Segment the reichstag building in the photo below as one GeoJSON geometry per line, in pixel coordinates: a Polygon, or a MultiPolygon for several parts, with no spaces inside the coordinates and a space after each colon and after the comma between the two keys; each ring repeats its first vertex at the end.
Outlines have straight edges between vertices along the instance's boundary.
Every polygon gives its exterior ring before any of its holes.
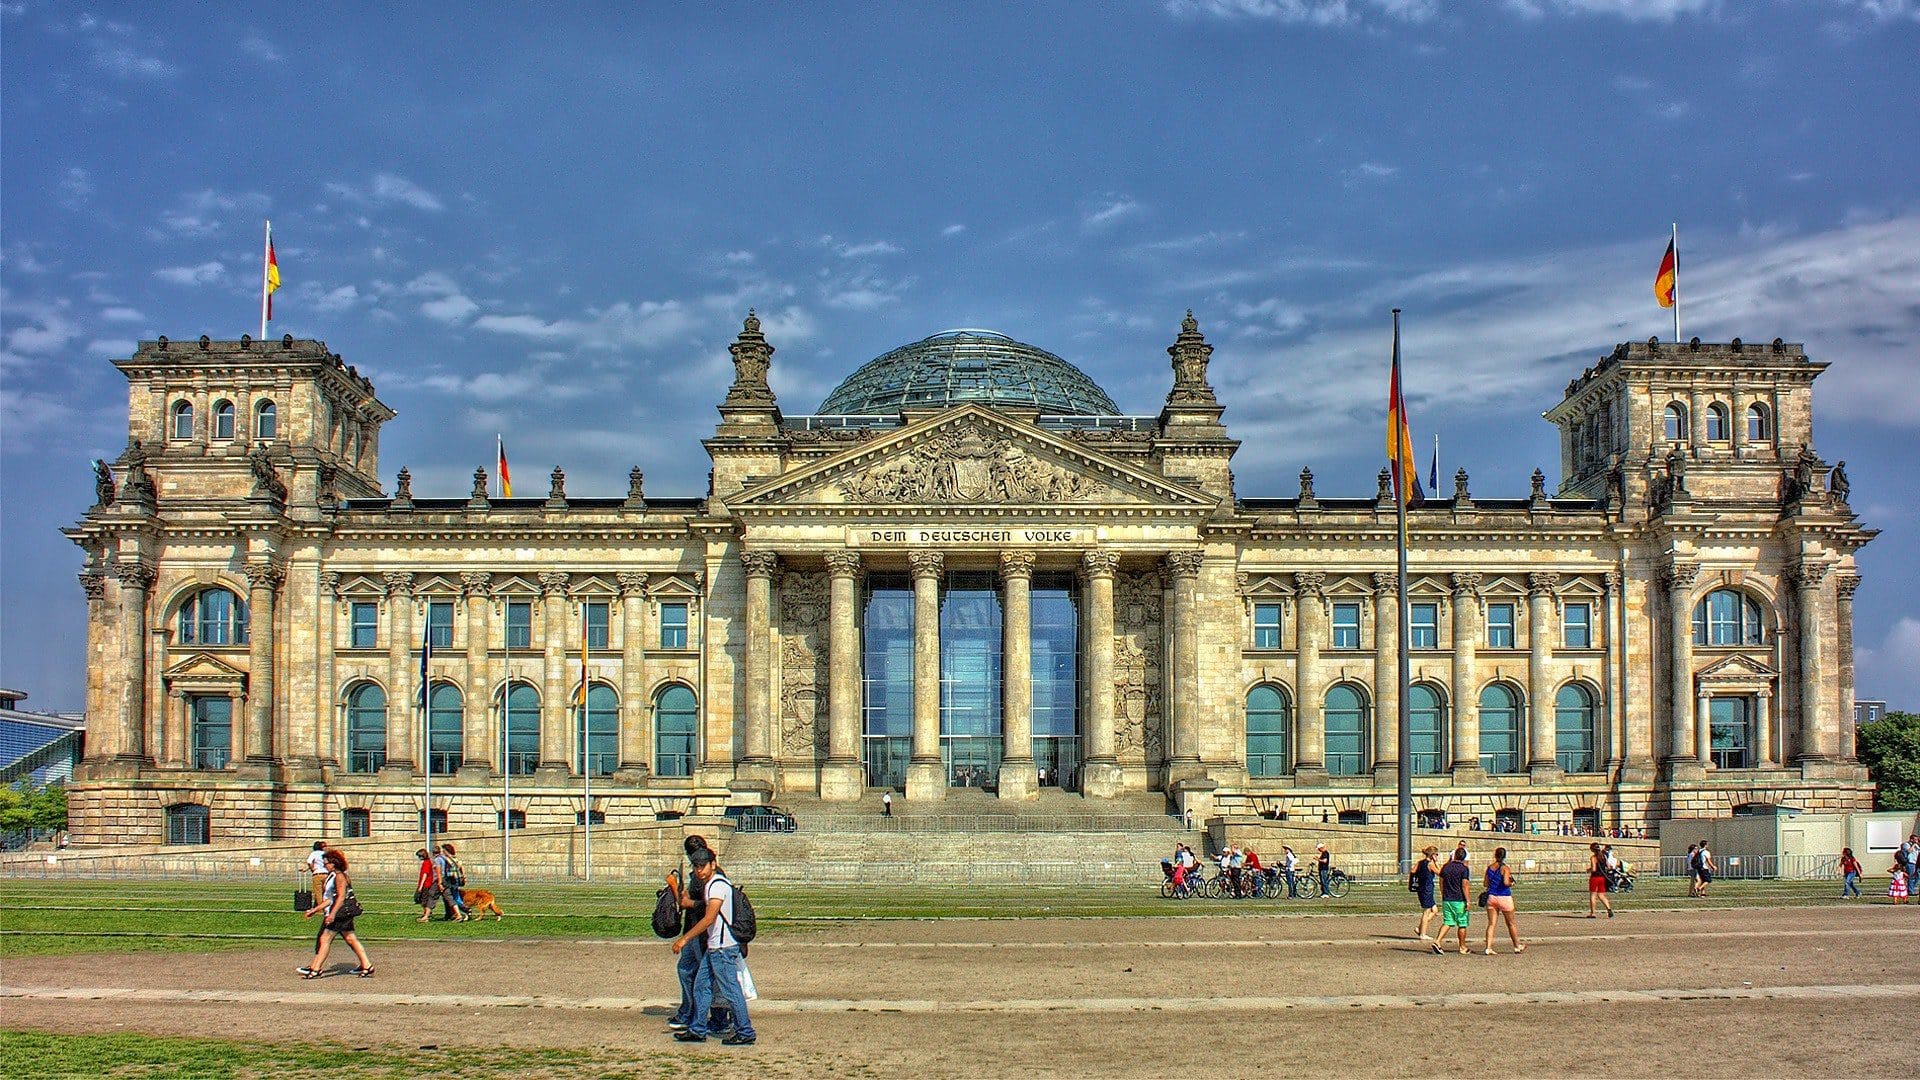
{"type": "Polygon", "coordinates": [[[1573,377],[1545,417],[1561,431],[1560,483],[1496,497],[1475,496],[1464,471],[1411,513],[1410,637],[1397,640],[1394,510],[1384,473],[1377,490],[1319,496],[1308,472],[1296,492],[1237,491],[1234,438],[1207,374],[1213,351],[1190,312],[1171,344],[1168,394],[1157,414],[1129,415],[1068,360],[992,331],[952,330],[900,347],[858,368],[809,415],[784,410],[767,382],[775,350],[750,314],[730,348],[736,373],[704,442],[713,470],[705,494],[652,495],[636,466],[625,495],[573,495],[556,467],[542,494],[501,499],[484,470],[468,492],[415,493],[404,467],[384,486],[378,437],[393,415],[358,371],[317,340],[150,340],[116,365],[129,381],[129,448],[96,472],[97,504],[67,533],[84,551],[89,633],[87,758],[71,796],[76,841],[180,843],[415,833],[425,813],[450,830],[640,821],[799,794],[850,802],[893,788],[914,804],[972,787],[1014,801],[1053,787],[1080,794],[1090,812],[1122,792],[1163,792],[1176,809],[1392,821],[1397,764],[1409,761],[1422,816],[1607,827],[1761,806],[1867,810],[1872,790],[1852,753],[1854,553],[1874,536],[1849,510],[1846,477],[1812,446],[1813,384],[1825,366],[1789,343],[1626,342],[1573,377]],[[1399,701],[1394,666],[1410,650],[1413,686],[1399,701]]]}

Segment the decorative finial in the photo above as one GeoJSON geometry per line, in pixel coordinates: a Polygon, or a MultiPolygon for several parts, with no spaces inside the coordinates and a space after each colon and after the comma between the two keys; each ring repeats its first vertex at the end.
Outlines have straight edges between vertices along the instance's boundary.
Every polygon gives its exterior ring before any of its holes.
{"type": "Polygon", "coordinates": [[[743,330],[749,333],[758,333],[761,329],[761,325],[754,308],[750,308],[748,313],[743,323],[743,330]]]}
{"type": "Polygon", "coordinates": [[[728,406],[771,406],[775,402],[767,378],[774,349],[761,333],[761,323],[751,308],[736,341],[728,347],[736,369],[736,378],[729,390],[724,404],[728,406]]]}
{"type": "Polygon", "coordinates": [[[1213,347],[1207,343],[1199,331],[1197,320],[1190,308],[1181,322],[1181,331],[1173,345],[1168,348],[1175,376],[1174,385],[1168,399],[1168,404],[1184,404],[1217,405],[1217,400],[1207,380],[1207,367],[1213,347]]]}
{"type": "Polygon", "coordinates": [[[1545,477],[1542,469],[1536,468],[1533,472],[1531,478],[1531,498],[1539,499],[1545,497],[1545,477]]]}
{"type": "Polygon", "coordinates": [[[1198,331],[1199,327],[1197,320],[1192,309],[1188,308],[1182,321],[1181,326],[1182,333],[1194,333],[1198,331]]]}

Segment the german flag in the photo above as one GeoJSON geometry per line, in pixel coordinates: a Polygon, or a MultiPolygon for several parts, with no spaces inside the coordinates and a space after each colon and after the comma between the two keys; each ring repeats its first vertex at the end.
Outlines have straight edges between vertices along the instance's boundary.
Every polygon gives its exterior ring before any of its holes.
{"type": "Polygon", "coordinates": [[[500,481],[502,498],[512,498],[512,490],[508,460],[504,450],[503,438],[498,433],[496,437],[497,447],[497,473],[500,481]]]}
{"type": "Polygon", "coordinates": [[[1677,254],[1674,241],[1670,241],[1659,268],[1654,285],[1654,292],[1661,308],[1673,308],[1676,303],[1676,282],[1677,254]]]}
{"type": "Polygon", "coordinates": [[[1425,498],[1421,485],[1401,389],[1398,314],[1395,310],[1386,448],[1393,481],[1395,498],[1405,505],[1419,506],[1425,498]]]}

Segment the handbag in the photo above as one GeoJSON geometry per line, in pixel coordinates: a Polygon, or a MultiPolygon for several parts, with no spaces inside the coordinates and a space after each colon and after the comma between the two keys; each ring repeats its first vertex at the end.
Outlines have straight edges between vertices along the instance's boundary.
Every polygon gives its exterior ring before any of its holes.
{"type": "Polygon", "coordinates": [[[746,963],[742,961],[737,970],[737,977],[744,999],[749,1001],[757,1000],[758,996],[756,987],[750,971],[746,963]]]}
{"type": "Polygon", "coordinates": [[[1483,908],[1488,906],[1490,891],[1482,889],[1478,894],[1476,901],[1476,906],[1483,908]]]}
{"type": "Polygon", "coordinates": [[[364,913],[363,909],[351,887],[348,887],[346,896],[338,911],[336,918],[345,919],[351,919],[356,918],[364,913]]]}

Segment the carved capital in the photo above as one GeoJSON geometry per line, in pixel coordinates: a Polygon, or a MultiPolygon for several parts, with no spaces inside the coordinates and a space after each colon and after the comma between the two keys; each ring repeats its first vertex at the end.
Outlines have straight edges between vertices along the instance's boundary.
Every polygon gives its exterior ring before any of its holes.
{"type": "Polygon", "coordinates": [[[251,561],[245,565],[243,572],[253,590],[274,590],[285,580],[285,568],[281,564],[270,561],[251,561]]]}
{"type": "Polygon", "coordinates": [[[148,590],[156,579],[156,572],[152,567],[143,563],[133,563],[121,562],[114,567],[114,574],[123,588],[129,589],[148,590]]]}
{"type": "Polygon", "coordinates": [[[1459,572],[1451,575],[1452,592],[1455,597],[1463,599],[1477,597],[1482,580],[1482,575],[1476,572],[1459,572]]]}
{"type": "Polygon", "coordinates": [[[1838,599],[1844,602],[1851,602],[1862,580],[1858,574],[1841,574],[1836,579],[1836,592],[1838,599]]]}
{"type": "Polygon", "coordinates": [[[912,576],[916,579],[931,577],[938,578],[944,571],[944,554],[939,551],[916,550],[908,553],[908,560],[912,576]]]}
{"type": "Polygon", "coordinates": [[[1604,576],[1606,590],[1609,594],[1616,593],[1620,588],[1623,582],[1622,574],[1617,570],[1609,570],[1604,576]]]}
{"type": "Polygon", "coordinates": [[[1302,596],[1313,597],[1318,597],[1322,596],[1326,576],[1325,572],[1313,571],[1294,573],[1294,579],[1296,588],[1302,596]]]}
{"type": "Polygon", "coordinates": [[[106,575],[96,570],[90,569],[80,573],[78,577],[86,596],[89,601],[98,601],[104,598],[106,575]]]}
{"type": "Polygon", "coordinates": [[[1377,593],[1386,596],[1398,595],[1398,575],[1394,573],[1377,572],[1372,575],[1372,583],[1377,593]]]}
{"type": "Polygon", "coordinates": [[[650,580],[650,576],[647,572],[631,571],[622,571],[617,574],[616,578],[621,596],[626,597],[644,595],[650,580]]]}
{"type": "Polygon", "coordinates": [[[413,576],[410,572],[398,571],[388,571],[383,574],[383,580],[390,596],[399,597],[410,597],[413,592],[413,576]]]}
{"type": "Polygon", "coordinates": [[[1669,562],[1661,578],[1668,588],[1679,591],[1690,590],[1697,582],[1700,572],[1700,568],[1697,562],[1676,559],[1669,562]]]}
{"type": "Polygon", "coordinates": [[[1030,578],[1035,564],[1034,552],[1022,550],[1008,550],[1001,553],[1000,566],[1000,575],[1003,580],[1022,578],[1030,578]]]}
{"type": "Polygon", "coordinates": [[[1199,575],[1204,559],[1203,553],[1197,551],[1178,551],[1167,554],[1164,561],[1167,569],[1174,578],[1195,578],[1199,575]]]}
{"type": "Polygon", "coordinates": [[[1528,595],[1535,597],[1544,597],[1552,594],[1560,579],[1561,575],[1556,572],[1535,572],[1528,575],[1528,595]]]}
{"type": "Polygon", "coordinates": [[[774,552],[756,550],[742,553],[740,558],[748,578],[771,579],[779,568],[779,558],[774,552]]]}
{"type": "Polygon", "coordinates": [[[469,571],[461,574],[461,594],[466,597],[484,597],[489,593],[493,575],[489,572],[477,571],[469,571]]]}
{"type": "Polygon", "coordinates": [[[1791,576],[1800,589],[1818,589],[1833,568],[1829,564],[1811,559],[1803,559],[1792,569],[1791,576]]]}
{"type": "Polygon", "coordinates": [[[551,571],[540,573],[539,579],[542,595],[548,597],[565,597],[570,579],[570,575],[564,572],[551,571]]]}
{"type": "Polygon", "coordinates": [[[831,575],[837,578],[853,578],[859,573],[862,564],[860,556],[857,552],[842,550],[827,552],[825,560],[831,575]]]}
{"type": "Polygon", "coordinates": [[[320,575],[320,583],[323,594],[339,600],[341,593],[342,574],[332,571],[326,571],[320,575]]]}
{"type": "Polygon", "coordinates": [[[1089,577],[1110,577],[1116,572],[1120,558],[1117,552],[1102,550],[1093,550],[1085,553],[1082,560],[1084,570],[1089,577]]]}

